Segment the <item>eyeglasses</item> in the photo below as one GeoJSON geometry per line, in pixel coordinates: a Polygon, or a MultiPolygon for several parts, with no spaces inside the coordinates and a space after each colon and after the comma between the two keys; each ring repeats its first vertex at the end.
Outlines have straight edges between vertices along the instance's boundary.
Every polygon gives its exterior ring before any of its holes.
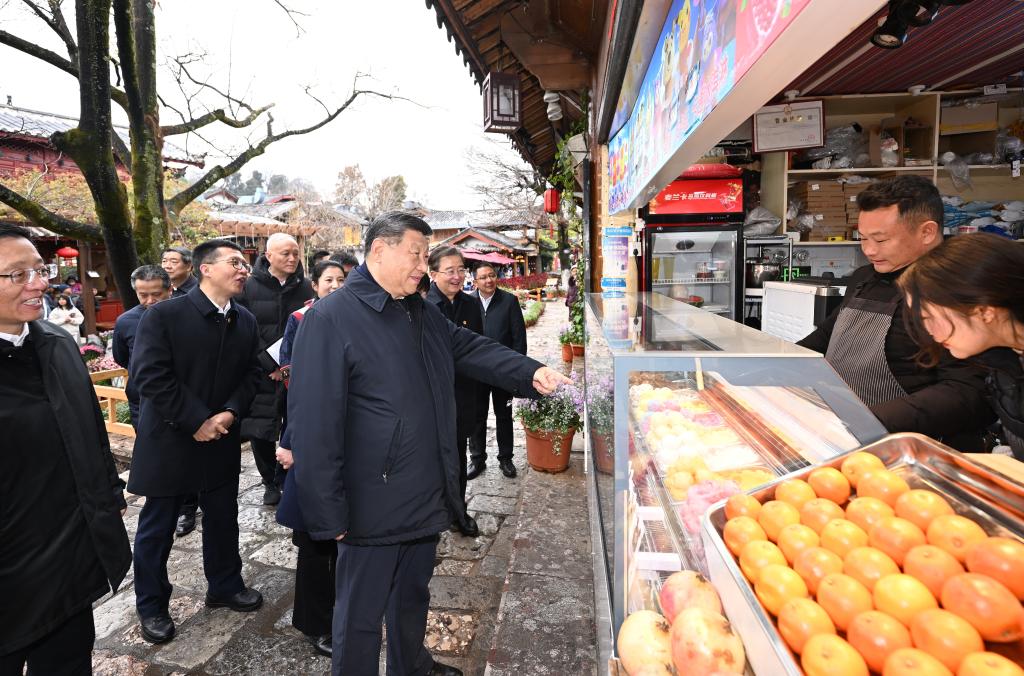
{"type": "Polygon", "coordinates": [[[37,277],[44,280],[48,280],[52,278],[50,267],[43,266],[43,267],[32,269],[33,268],[15,270],[7,274],[0,274],[0,278],[9,278],[13,284],[23,286],[32,283],[37,277]]]}
{"type": "Polygon", "coordinates": [[[464,276],[466,272],[467,268],[465,267],[460,267],[456,268],[451,268],[444,270],[438,271],[438,274],[447,277],[464,276]]]}
{"type": "Polygon", "coordinates": [[[236,271],[244,271],[247,273],[251,273],[253,267],[239,258],[224,258],[208,262],[210,265],[223,262],[229,262],[236,271]]]}
{"type": "Polygon", "coordinates": [[[487,274],[479,275],[476,279],[477,281],[492,280],[498,279],[496,275],[492,273],[493,274],[487,274]]]}

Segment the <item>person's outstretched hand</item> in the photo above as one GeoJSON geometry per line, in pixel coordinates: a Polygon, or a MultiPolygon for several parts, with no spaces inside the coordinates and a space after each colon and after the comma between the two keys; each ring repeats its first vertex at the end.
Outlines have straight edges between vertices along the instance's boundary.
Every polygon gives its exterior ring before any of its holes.
{"type": "Polygon", "coordinates": [[[533,377],[533,387],[540,393],[544,395],[548,395],[555,391],[559,385],[572,383],[570,379],[547,366],[537,369],[533,377]]]}

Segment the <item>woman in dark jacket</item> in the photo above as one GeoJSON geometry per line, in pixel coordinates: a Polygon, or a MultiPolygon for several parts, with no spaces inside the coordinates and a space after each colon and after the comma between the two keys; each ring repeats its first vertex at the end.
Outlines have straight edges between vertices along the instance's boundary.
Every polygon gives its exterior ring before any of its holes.
{"type": "MultiPolygon", "coordinates": [[[[293,543],[298,548],[292,625],[307,637],[318,653],[331,657],[331,639],[332,617],[335,594],[334,582],[337,547],[333,541],[316,541],[311,539],[306,531],[295,493],[293,472],[288,472],[285,478],[284,491],[277,512],[277,522],[293,529],[293,543]]],[[[314,266],[311,282],[317,299],[323,298],[344,285],[345,274],[341,264],[330,260],[323,260],[314,266]]],[[[291,348],[301,320],[314,301],[309,301],[303,308],[292,313],[288,320],[280,352],[281,363],[286,379],[291,361],[291,348]]],[[[291,449],[290,436],[286,423],[276,457],[285,470],[291,469],[294,459],[291,449]]]]}
{"type": "Polygon", "coordinates": [[[1024,364],[1021,357],[1024,344],[1024,246],[993,234],[977,233],[952,238],[916,261],[902,276],[899,283],[908,300],[907,329],[921,347],[920,359],[925,366],[934,362],[945,347],[957,359],[967,359],[981,354],[979,360],[991,370],[987,379],[989,397],[1002,425],[1004,440],[1017,459],[1024,460],[1024,364]]]}

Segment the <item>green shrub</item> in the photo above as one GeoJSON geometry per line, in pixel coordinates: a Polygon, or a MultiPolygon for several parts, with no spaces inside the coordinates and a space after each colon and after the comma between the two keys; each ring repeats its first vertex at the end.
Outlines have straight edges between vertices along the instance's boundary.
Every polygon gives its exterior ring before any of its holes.
{"type": "Polygon", "coordinates": [[[535,325],[544,311],[545,307],[544,302],[532,301],[528,301],[523,313],[525,324],[528,327],[535,325]]]}

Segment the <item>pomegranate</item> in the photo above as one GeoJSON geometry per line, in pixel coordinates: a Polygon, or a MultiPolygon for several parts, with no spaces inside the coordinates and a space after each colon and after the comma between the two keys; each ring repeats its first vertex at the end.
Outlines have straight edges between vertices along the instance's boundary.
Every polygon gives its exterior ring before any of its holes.
{"type": "Polygon", "coordinates": [[[698,607],[694,607],[681,611],[672,624],[671,635],[672,660],[678,673],[690,676],[708,676],[712,674],[743,674],[745,664],[745,652],[742,642],[733,631],[729,622],[723,615],[698,607]]]}
{"type": "Polygon", "coordinates": [[[662,612],[671,624],[682,610],[692,607],[700,607],[715,613],[721,614],[723,609],[717,592],[709,581],[700,573],[693,571],[681,571],[672,574],[664,583],[659,595],[659,600],[662,612]]]}
{"type": "Polygon", "coordinates": [[[620,661],[629,675],[646,674],[671,673],[672,655],[672,647],[670,635],[670,624],[665,617],[652,611],[640,610],[629,615],[623,622],[620,628],[617,640],[617,649],[620,661]],[[656,670],[659,666],[664,668],[663,672],[656,670]]]}

